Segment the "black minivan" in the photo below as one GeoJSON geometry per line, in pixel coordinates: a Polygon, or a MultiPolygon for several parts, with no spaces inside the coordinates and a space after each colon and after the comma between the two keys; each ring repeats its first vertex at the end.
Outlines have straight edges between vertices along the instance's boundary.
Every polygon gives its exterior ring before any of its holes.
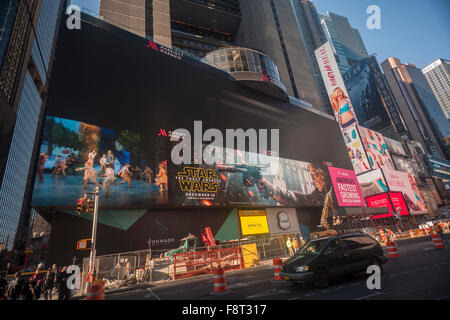
{"type": "Polygon", "coordinates": [[[350,234],[344,234],[331,237],[316,239],[309,242],[297,253],[286,260],[282,265],[282,269],[280,273],[282,279],[296,283],[312,283],[315,287],[320,288],[328,286],[330,279],[347,274],[365,271],[369,265],[377,265],[382,269],[382,264],[386,263],[387,259],[379,242],[367,234],[361,233],[354,233],[350,234]]]}

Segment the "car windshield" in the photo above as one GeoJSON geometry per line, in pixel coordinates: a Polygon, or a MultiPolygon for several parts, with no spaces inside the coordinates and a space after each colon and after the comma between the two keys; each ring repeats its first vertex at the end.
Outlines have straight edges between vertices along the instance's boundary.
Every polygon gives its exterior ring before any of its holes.
{"type": "Polygon", "coordinates": [[[318,239],[320,240],[315,240],[311,241],[307,244],[300,250],[298,254],[303,255],[309,255],[316,254],[321,250],[323,246],[327,241],[329,239],[318,239]]]}

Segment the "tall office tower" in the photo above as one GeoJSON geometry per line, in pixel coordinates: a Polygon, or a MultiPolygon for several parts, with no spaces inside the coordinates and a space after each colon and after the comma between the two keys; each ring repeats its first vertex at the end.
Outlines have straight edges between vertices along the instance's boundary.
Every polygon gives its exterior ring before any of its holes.
{"type": "Polygon", "coordinates": [[[32,172],[38,156],[36,146],[39,139],[36,133],[43,120],[52,63],[53,47],[56,31],[56,25],[63,7],[63,1],[47,0],[13,0],[6,3],[9,9],[1,38],[2,57],[0,73],[0,126],[2,138],[1,142],[0,193],[0,243],[4,243],[7,251],[13,249],[20,254],[24,251],[30,230],[30,225],[33,215],[29,207],[30,195],[29,191],[34,179],[32,172]]]}
{"type": "Polygon", "coordinates": [[[321,23],[327,39],[332,43],[337,59],[338,66],[342,74],[348,71],[351,67],[351,66],[356,64],[363,59],[368,57],[368,54],[359,32],[357,29],[352,28],[347,18],[334,13],[328,12],[325,14],[320,14],[321,23]]]}
{"type": "Polygon", "coordinates": [[[319,90],[320,97],[325,108],[331,115],[332,113],[331,106],[325,86],[323,81],[321,75],[314,51],[328,40],[327,39],[320,23],[320,19],[315,6],[310,0],[294,0],[293,3],[294,12],[302,37],[304,45],[308,55],[308,58],[312,67],[314,79],[319,90]]]}
{"type": "Polygon", "coordinates": [[[105,21],[143,37],[151,39],[167,47],[174,46],[202,58],[206,53],[231,44],[241,18],[240,15],[239,0],[229,0],[225,1],[219,0],[100,0],[99,17],[105,21]]]}
{"type": "Polygon", "coordinates": [[[420,69],[411,64],[402,64],[399,59],[391,57],[384,61],[381,65],[388,83],[398,104],[399,108],[412,139],[422,144],[430,154],[442,158],[448,157],[444,139],[450,135],[450,125],[446,119],[432,91],[420,69]]]}
{"type": "Polygon", "coordinates": [[[242,20],[235,41],[246,46],[255,48],[264,52],[274,60],[278,68],[281,80],[286,86],[288,94],[311,104],[314,108],[324,112],[331,113],[331,107],[326,107],[321,96],[320,90],[315,77],[307,42],[317,43],[323,40],[318,33],[312,32],[307,40],[303,36],[303,31],[310,31],[316,28],[313,15],[314,8],[304,1],[276,0],[260,1],[256,0],[241,1],[241,10],[242,20]],[[302,10],[304,16],[308,16],[305,21],[301,14],[302,10]]]}
{"type": "Polygon", "coordinates": [[[422,73],[424,74],[429,84],[447,119],[450,119],[450,61],[442,58],[438,58],[428,65],[422,69],[422,73]]]}

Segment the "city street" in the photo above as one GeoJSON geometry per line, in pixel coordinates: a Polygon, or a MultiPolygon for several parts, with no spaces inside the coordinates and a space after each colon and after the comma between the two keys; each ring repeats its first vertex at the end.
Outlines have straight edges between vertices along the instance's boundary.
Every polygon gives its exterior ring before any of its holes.
{"type": "Polygon", "coordinates": [[[284,281],[273,281],[272,265],[226,273],[227,288],[232,291],[224,295],[211,295],[213,288],[213,276],[209,275],[185,280],[176,281],[168,284],[135,288],[106,293],[105,300],[328,300],[401,300],[405,299],[440,300],[450,300],[450,276],[449,272],[450,260],[450,249],[435,249],[431,241],[402,245],[398,249],[400,257],[389,261],[384,266],[384,271],[381,278],[381,290],[369,290],[366,285],[367,275],[363,273],[352,275],[333,281],[329,287],[324,289],[303,288],[284,281]]]}

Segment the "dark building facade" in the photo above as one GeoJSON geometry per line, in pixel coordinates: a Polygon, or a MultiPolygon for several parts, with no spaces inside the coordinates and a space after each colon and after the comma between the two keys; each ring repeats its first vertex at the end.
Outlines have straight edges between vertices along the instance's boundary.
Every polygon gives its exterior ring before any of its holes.
{"type": "MultiPolygon", "coordinates": [[[[299,198],[295,201],[287,196],[283,203],[270,196],[259,195],[255,185],[245,185],[242,174],[227,166],[182,165],[173,163],[170,154],[174,144],[174,129],[185,128],[190,132],[195,132],[194,121],[202,121],[203,130],[215,128],[222,132],[232,128],[267,130],[279,129],[279,157],[282,174],[259,166],[260,174],[277,186],[307,194],[314,191],[309,165],[322,166],[328,165],[350,170],[352,166],[337,124],[331,116],[320,114],[298,104],[266,94],[234,80],[229,74],[186,56],[180,55],[161,45],[149,46],[147,40],[83,14],[81,31],[72,32],[61,26],[57,45],[56,60],[44,127],[41,133],[40,151],[50,156],[42,172],[42,181],[38,182],[41,172],[36,171],[32,205],[52,226],[48,257],[50,263],[66,264],[75,256],[86,256],[75,249],[76,241],[90,237],[92,215],[76,214],[76,201],[87,190],[83,188],[83,172],[91,158],[96,171],[102,154],[113,151],[115,171],[131,163],[133,176],[130,189],[119,181],[110,187],[109,197],[102,186],[100,204],[97,255],[147,249],[149,237],[156,243],[152,249],[159,250],[176,247],[179,239],[189,233],[198,233],[201,228],[209,225],[217,239],[230,240],[241,237],[237,212],[243,210],[267,210],[278,207],[295,211],[301,224],[316,226],[320,220],[323,198],[299,198]],[[186,181],[181,178],[188,172],[202,172],[203,168],[218,174],[212,180],[220,180],[219,188],[211,199],[209,192],[186,191],[186,181]],[[135,171],[136,167],[149,168],[160,176],[162,168],[167,167],[168,188],[150,183],[135,171]],[[62,157],[66,162],[65,176],[57,170],[62,157]],[[74,68],[81,70],[72,77],[66,77],[68,70],[74,68]],[[125,61],[119,68],[111,68],[115,61],[125,61]],[[91,148],[98,150],[98,155],[89,156],[91,148]],[[72,89],[76,83],[78,89],[75,95],[72,89]],[[72,91],[70,101],[65,98],[72,91]],[[89,49],[95,44],[95,52],[89,49]]],[[[92,178],[87,186],[89,190],[97,179],[92,178]]],[[[236,149],[236,155],[245,154],[246,150],[236,149]]],[[[272,144],[263,154],[272,154],[272,144]]]]}

